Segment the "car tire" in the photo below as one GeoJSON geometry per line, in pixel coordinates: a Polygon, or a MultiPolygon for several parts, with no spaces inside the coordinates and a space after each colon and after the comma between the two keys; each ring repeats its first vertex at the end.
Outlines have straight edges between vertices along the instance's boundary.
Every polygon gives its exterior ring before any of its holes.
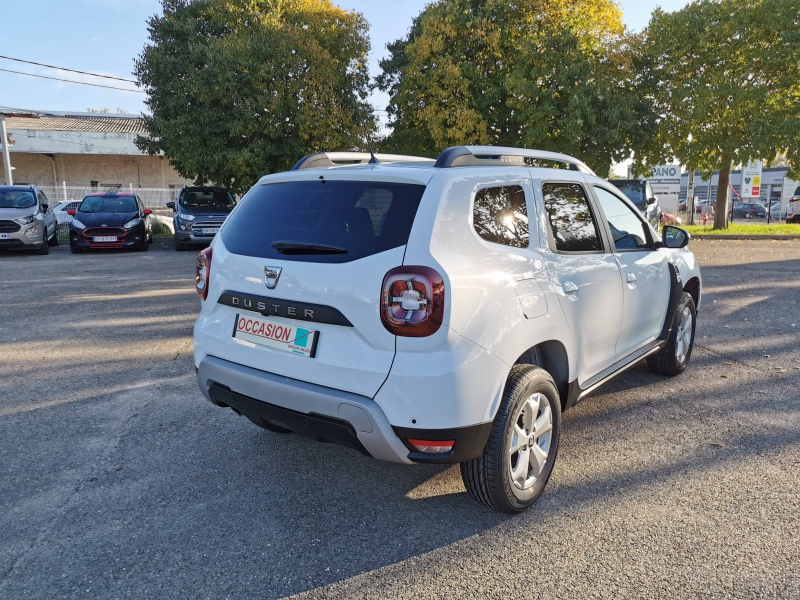
{"type": "Polygon", "coordinates": [[[58,234],[57,228],[54,232],[53,236],[50,240],[49,243],[50,246],[56,247],[59,245],[58,234]]]}
{"type": "Polygon", "coordinates": [[[656,354],[647,357],[647,363],[650,370],[655,373],[668,376],[676,376],[685,370],[689,362],[693,348],[696,325],[696,310],[693,298],[690,294],[683,292],[675,312],[672,330],[663,348],[656,354]]]}
{"type": "Polygon", "coordinates": [[[175,250],[178,251],[184,251],[186,248],[186,244],[179,242],[176,237],[175,240],[175,250]]]}
{"type": "Polygon", "coordinates": [[[71,253],[75,254],[79,254],[83,252],[83,249],[76,246],[72,244],[70,244],[70,249],[71,253]]]}
{"type": "Polygon", "coordinates": [[[507,380],[500,406],[495,417],[487,443],[481,456],[460,464],[461,474],[466,489],[479,503],[498,512],[513,514],[526,510],[539,499],[548,481],[556,458],[560,434],[561,408],[558,390],[550,374],[542,368],[527,364],[513,366],[507,380]],[[529,446],[532,442],[539,452],[531,452],[529,446]],[[537,458],[536,464],[531,465],[531,458],[537,458]]]}
{"type": "Polygon", "coordinates": [[[36,254],[41,255],[48,255],[50,247],[49,245],[49,241],[47,237],[46,228],[43,237],[43,242],[41,246],[36,250],[36,254]]]}
{"type": "Polygon", "coordinates": [[[146,234],[142,243],[137,249],[138,251],[143,252],[148,251],[149,247],[148,242],[147,244],[147,239],[146,234]]]}

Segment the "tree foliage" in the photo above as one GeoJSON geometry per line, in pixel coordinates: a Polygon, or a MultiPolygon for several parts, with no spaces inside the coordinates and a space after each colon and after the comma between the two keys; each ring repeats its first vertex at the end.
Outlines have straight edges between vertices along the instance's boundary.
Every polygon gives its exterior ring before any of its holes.
{"type": "Polygon", "coordinates": [[[700,0],[672,14],[656,9],[648,26],[642,51],[640,90],[656,109],[658,120],[656,133],[637,149],[637,166],[642,167],[644,163],[657,164],[674,157],[690,168],[699,170],[708,178],[716,168],[720,170],[715,227],[726,227],[727,184],[731,164],[744,164],[753,159],[769,159],[784,151],[793,170],[797,173],[800,144],[800,0],[700,0]]]}
{"type": "Polygon", "coordinates": [[[163,152],[181,175],[203,182],[227,185],[233,192],[244,192],[262,175],[290,167],[300,157],[310,152],[359,146],[365,135],[373,131],[375,124],[367,97],[371,87],[365,62],[369,48],[366,22],[360,14],[340,9],[327,0],[162,0],[163,14],[149,19],[149,42],[136,62],[135,74],[148,93],[147,104],[153,115],[146,118],[149,136],[137,138],[137,146],[151,154],[163,152]]]}
{"type": "Polygon", "coordinates": [[[632,138],[645,134],[647,107],[633,92],[634,74],[631,43],[635,38],[622,38],[621,14],[613,0],[439,0],[429,5],[415,20],[407,36],[388,45],[390,56],[381,63],[382,73],[377,79],[378,87],[390,94],[389,112],[393,131],[384,144],[393,151],[434,154],[449,146],[462,144],[521,145],[576,154],[600,172],[606,173],[612,161],[628,156],[632,138]]]}

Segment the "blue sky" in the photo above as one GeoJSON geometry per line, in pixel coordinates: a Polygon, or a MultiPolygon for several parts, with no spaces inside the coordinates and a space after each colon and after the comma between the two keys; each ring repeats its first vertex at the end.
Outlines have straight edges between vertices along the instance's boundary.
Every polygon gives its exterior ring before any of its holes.
{"type": "MultiPolygon", "coordinates": [[[[0,0],[0,18],[4,31],[0,41],[0,55],[9,56],[74,69],[132,79],[133,59],[139,54],[147,39],[146,18],[160,10],[160,3],[156,0],[0,0]]],[[[71,111],[108,108],[113,113],[119,109],[132,113],[144,111],[144,95],[33,78],[0,71],[0,106],[71,111]]],[[[371,24],[371,75],[377,74],[377,60],[385,54],[385,44],[403,36],[407,31],[412,19],[426,4],[427,0],[338,0],[339,5],[362,12],[371,24]]],[[[622,0],[625,24],[632,29],[639,30],[645,26],[653,9],[660,5],[664,10],[671,11],[683,7],[689,0],[622,0]]],[[[134,88],[131,84],[85,77],[80,75],[0,59],[0,68],[56,77],[134,88]]],[[[385,96],[378,94],[372,100],[377,109],[385,109],[385,96]]]]}

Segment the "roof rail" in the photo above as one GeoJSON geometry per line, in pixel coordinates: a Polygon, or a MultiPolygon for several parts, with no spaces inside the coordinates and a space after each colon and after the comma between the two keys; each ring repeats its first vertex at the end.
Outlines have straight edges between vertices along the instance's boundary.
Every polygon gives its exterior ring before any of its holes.
{"type": "Polygon", "coordinates": [[[457,146],[448,148],[442,152],[436,162],[434,167],[443,168],[466,166],[538,166],[535,161],[543,161],[564,164],[571,170],[579,171],[587,174],[596,175],[586,164],[571,156],[554,152],[504,147],[480,146],[457,146]]]}
{"type": "MultiPolygon", "coordinates": [[[[368,164],[372,157],[371,153],[351,152],[324,152],[305,156],[301,159],[292,167],[292,171],[296,170],[337,166],[368,164]]],[[[433,162],[434,159],[421,157],[378,153],[374,155],[380,162],[433,162]]]]}

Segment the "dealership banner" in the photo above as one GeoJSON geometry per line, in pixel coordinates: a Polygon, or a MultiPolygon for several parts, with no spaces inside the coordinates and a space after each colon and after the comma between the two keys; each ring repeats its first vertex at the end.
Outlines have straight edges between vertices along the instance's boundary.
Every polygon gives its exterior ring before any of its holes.
{"type": "Polygon", "coordinates": [[[762,169],[763,161],[754,161],[743,167],[742,174],[741,195],[743,198],[750,197],[759,197],[761,189],[762,169]]]}

